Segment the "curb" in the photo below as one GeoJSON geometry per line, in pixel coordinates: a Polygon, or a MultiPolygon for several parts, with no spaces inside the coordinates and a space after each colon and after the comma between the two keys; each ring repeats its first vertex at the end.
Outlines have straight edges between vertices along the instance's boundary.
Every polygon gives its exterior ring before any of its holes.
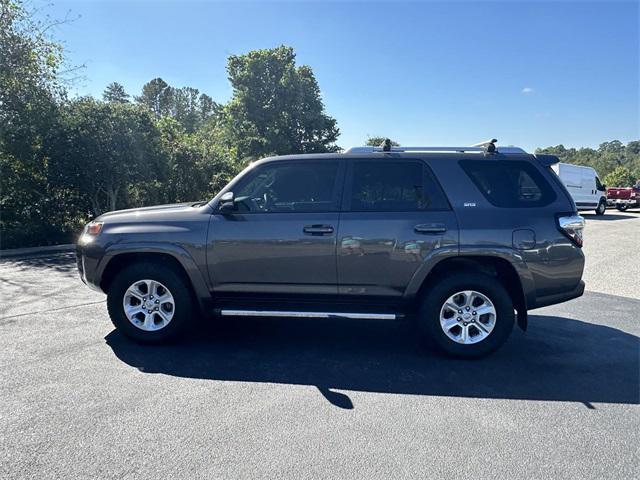
{"type": "Polygon", "coordinates": [[[75,251],[75,244],[63,244],[59,245],[26,248],[10,249],[0,250],[0,259],[16,257],[22,257],[46,254],[75,251]]]}

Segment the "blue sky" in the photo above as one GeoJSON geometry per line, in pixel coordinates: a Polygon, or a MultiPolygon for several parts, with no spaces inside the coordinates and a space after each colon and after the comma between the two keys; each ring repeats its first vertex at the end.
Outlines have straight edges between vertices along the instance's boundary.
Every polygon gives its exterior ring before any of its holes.
{"type": "Polygon", "coordinates": [[[311,65],[319,82],[327,112],[338,120],[341,147],[362,144],[368,135],[386,135],[405,145],[465,145],[497,136],[501,143],[519,145],[529,149],[546,145],[593,146],[610,139],[628,141],[639,138],[639,2],[380,2],[299,2],[289,3],[129,1],[56,1],[48,11],[53,17],[80,16],[77,20],[58,29],[54,35],[65,43],[71,64],[85,64],[84,79],[75,88],[77,93],[99,96],[108,82],[119,81],[132,94],[137,94],[146,81],[159,76],[174,86],[195,86],[218,101],[225,102],[231,93],[225,69],[227,55],[285,44],[295,48],[298,63],[311,65]]]}

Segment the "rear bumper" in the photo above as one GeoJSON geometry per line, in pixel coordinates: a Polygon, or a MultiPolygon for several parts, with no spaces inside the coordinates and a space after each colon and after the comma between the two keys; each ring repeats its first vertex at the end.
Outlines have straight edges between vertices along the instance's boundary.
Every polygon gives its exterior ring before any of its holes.
{"type": "Polygon", "coordinates": [[[638,206],[640,203],[639,199],[607,199],[607,203],[609,206],[624,205],[632,207],[633,206],[638,206]]]}
{"type": "Polygon", "coordinates": [[[582,279],[574,289],[570,291],[552,295],[541,297],[536,298],[535,304],[532,306],[528,306],[529,310],[533,309],[561,303],[577,298],[583,295],[585,288],[585,283],[582,279]]]}

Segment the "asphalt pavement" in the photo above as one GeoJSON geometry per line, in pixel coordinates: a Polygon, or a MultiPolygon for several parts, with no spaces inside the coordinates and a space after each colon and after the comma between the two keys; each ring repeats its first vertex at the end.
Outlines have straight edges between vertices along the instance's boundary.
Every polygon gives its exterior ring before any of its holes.
{"type": "Polygon", "coordinates": [[[623,479],[640,477],[640,284],[640,212],[608,212],[604,217],[588,216],[585,240],[587,293],[580,299],[531,312],[529,332],[516,330],[504,348],[492,356],[475,362],[445,359],[425,350],[406,323],[269,319],[230,319],[201,326],[198,333],[172,346],[146,347],[133,344],[111,328],[103,296],[79,282],[72,254],[0,261],[0,478],[363,478],[564,478],[623,479]]]}

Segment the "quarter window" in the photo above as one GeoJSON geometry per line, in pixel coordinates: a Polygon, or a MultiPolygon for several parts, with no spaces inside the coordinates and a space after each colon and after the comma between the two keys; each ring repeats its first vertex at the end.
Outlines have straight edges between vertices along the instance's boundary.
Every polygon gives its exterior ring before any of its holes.
{"type": "Polygon", "coordinates": [[[448,203],[442,191],[428,168],[421,160],[392,160],[388,161],[354,161],[351,186],[350,211],[416,211],[449,209],[448,203]]]}
{"type": "Polygon", "coordinates": [[[460,165],[479,190],[491,204],[498,207],[511,208],[520,208],[546,206],[555,200],[556,196],[549,183],[535,167],[527,162],[511,160],[507,161],[477,160],[461,160],[460,165]]]}

